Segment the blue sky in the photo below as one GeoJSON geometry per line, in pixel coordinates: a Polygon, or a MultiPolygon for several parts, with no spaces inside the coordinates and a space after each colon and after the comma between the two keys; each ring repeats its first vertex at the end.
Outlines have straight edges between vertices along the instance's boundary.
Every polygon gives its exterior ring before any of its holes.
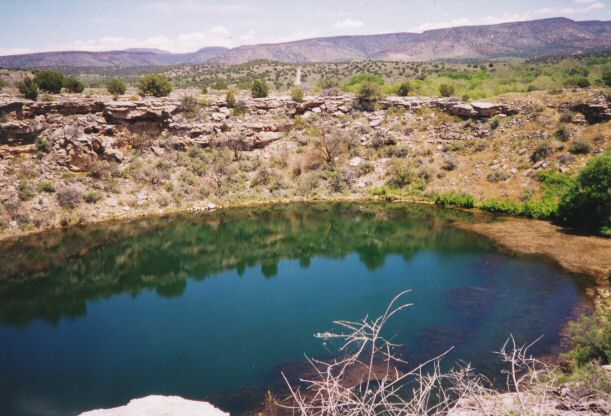
{"type": "Polygon", "coordinates": [[[1,19],[0,32],[0,55],[56,50],[110,50],[137,47],[159,48],[175,52],[193,51],[205,46],[237,46],[245,44],[288,41],[308,37],[412,31],[417,32],[430,29],[462,25],[487,24],[518,20],[528,20],[559,16],[563,16],[578,20],[611,20],[611,0],[406,0],[224,0],[218,1],[198,0],[0,0],[1,19]]]}

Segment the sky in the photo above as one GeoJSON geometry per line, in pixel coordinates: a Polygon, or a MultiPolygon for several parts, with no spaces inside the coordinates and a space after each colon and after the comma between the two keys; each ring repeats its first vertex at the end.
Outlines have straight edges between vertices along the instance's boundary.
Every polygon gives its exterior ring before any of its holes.
{"type": "Polygon", "coordinates": [[[206,46],[221,46],[232,47],[248,44],[281,42],[312,37],[400,32],[421,32],[425,30],[455,26],[488,24],[562,16],[577,20],[611,20],[611,0],[358,0],[127,0],[0,0],[1,19],[0,30],[0,55],[60,50],[114,50],[130,48],[157,48],[173,52],[191,52],[206,46]]]}

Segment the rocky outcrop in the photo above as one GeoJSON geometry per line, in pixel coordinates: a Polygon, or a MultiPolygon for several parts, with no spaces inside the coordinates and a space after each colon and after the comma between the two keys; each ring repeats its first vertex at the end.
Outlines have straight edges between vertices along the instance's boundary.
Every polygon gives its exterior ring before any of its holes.
{"type": "Polygon", "coordinates": [[[229,413],[224,412],[216,408],[209,403],[184,399],[177,396],[149,396],[132,400],[125,406],[109,409],[104,409],[88,411],[80,414],[80,416],[169,416],[175,415],[178,416],[229,416],[229,413]]]}
{"type": "Polygon", "coordinates": [[[34,142],[38,135],[42,133],[45,129],[44,117],[40,116],[34,119],[28,120],[16,120],[0,123],[0,144],[7,144],[12,146],[19,145],[30,144],[34,142]]]}
{"type": "Polygon", "coordinates": [[[76,98],[70,98],[72,99],[53,101],[39,101],[27,103],[23,107],[23,117],[28,118],[34,117],[40,115],[46,115],[55,114],[65,116],[92,114],[100,112],[104,109],[105,103],[100,100],[96,100],[76,98]]]}
{"type": "Polygon", "coordinates": [[[68,168],[73,171],[88,171],[95,162],[100,159],[121,163],[123,160],[123,155],[121,151],[113,147],[114,143],[114,138],[107,136],[103,136],[102,132],[109,134],[113,132],[105,125],[105,121],[102,117],[91,114],[84,116],[79,116],[73,123],[54,129],[50,132],[49,137],[52,147],[52,157],[55,162],[68,168]]]}
{"type": "Polygon", "coordinates": [[[425,106],[438,108],[452,115],[468,118],[489,118],[498,115],[512,115],[518,113],[517,109],[511,108],[509,105],[501,103],[491,103],[478,101],[469,103],[463,102],[457,97],[442,98],[422,97],[389,97],[381,102],[384,107],[397,107],[412,110],[425,106]]]}
{"type": "MultiPolygon", "coordinates": [[[[189,105],[183,100],[167,98],[149,98],[137,101],[113,100],[109,98],[65,97],[55,97],[55,101],[34,101],[6,98],[0,99],[0,111],[4,116],[4,122],[0,124],[0,143],[16,147],[32,143],[40,135],[50,140],[52,147],[51,160],[74,171],[86,171],[99,159],[122,163],[123,155],[115,137],[122,134],[145,137],[143,148],[152,150],[153,144],[158,150],[166,147],[185,149],[190,146],[207,147],[213,145],[248,151],[263,148],[280,139],[294,128],[291,119],[299,115],[308,120],[316,116],[339,117],[354,111],[354,96],[346,94],[330,96],[307,96],[302,103],[285,96],[262,98],[241,98],[237,105],[246,111],[238,117],[224,100],[218,99],[210,103],[194,104],[195,110],[189,111],[189,105]]],[[[464,103],[457,98],[405,97],[388,97],[380,102],[381,108],[401,108],[410,111],[426,106],[438,108],[456,116],[475,118],[486,118],[501,114],[511,114],[516,112],[506,105],[480,102],[464,103]]],[[[387,136],[382,127],[385,111],[370,112],[369,125],[376,133],[377,140],[396,140],[387,136]]],[[[368,141],[373,135],[363,131],[363,142],[368,141]]]]}
{"type": "Polygon", "coordinates": [[[595,98],[591,101],[586,103],[581,103],[574,105],[570,108],[573,111],[583,114],[589,124],[602,123],[611,120],[611,101],[608,97],[600,96],[595,98]]]}

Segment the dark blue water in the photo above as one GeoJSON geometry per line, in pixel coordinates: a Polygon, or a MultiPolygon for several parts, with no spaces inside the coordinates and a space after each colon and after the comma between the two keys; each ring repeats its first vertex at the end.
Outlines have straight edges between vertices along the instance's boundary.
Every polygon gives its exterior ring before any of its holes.
{"type": "Polygon", "coordinates": [[[325,205],[230,211],[198,218],[178,218],[78,230],[0,246],[0,259],[6,267],[0,283],[0,415],[68,415],[94,408],[117,406],[132,398],[153,394],[174,394],[196,399],[207,399],[235,413],[258,406],[267,388],[282,390],[278,372],[299,371],[304,353],[320,357],[330,354],[312,334],[332,328],[332,320],[378,316],[397,292],[412,289],[407,299],[415,305],[391,321],[385,332],[403,345],[400,353],[413,364],[455,346],[447,361],[466,360],[493,378],[500,368],[493,353],[511,333],[523,343],[544,335],[536,347],[537,354],[557,354],[561,328],[584,301],[576,280],[542,258],[516,256],[502,251],[486,239],[451,227],[451,222],[467,215],[428,207],[364,205],[325,205]]]}

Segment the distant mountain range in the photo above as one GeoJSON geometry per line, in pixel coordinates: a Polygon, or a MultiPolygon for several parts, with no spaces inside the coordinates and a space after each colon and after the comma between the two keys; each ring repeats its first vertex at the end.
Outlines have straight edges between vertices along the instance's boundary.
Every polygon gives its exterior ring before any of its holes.
{"type": "Polygon", "coordinates": [[[531,57],[543,55],[562,55],[611,49],[611,21],[575,21],[565,18],[552,18],[539,20],[480,26],[467,26],[426,31],[422,33],[397,33],[374,35],[344,36],[308,39],[291,42],[242,46],[230,49],[221,47],[207,47],[192,53],[176,54],[156,49],[131,49],[120,51],[96,52],[69,51],[0,56],[0,66],[10,68],[33,68],[71,66],[79,67],[108,66],[120,67],[154,65],[197,64],[212,62],[237,64],[259,59],[263,59],[294,63],[369,60],[419,61],[440,60],[481,59],[511,57],[531,57]]]}

